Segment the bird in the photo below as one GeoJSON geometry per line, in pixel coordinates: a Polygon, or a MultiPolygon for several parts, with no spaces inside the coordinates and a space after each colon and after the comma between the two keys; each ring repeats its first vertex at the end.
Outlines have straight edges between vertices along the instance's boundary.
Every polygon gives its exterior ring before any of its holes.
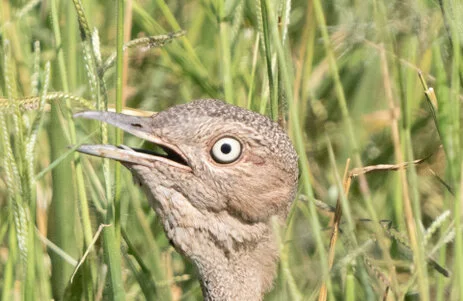
{"type": "Polygon", "coordinates": [[[81,145],[77,150],[82,153],[117,160],[132,172],[133,177],[141,186],[151,206],[159,217],[166,235],[175,249],[193,262],[197,270],[203,296],[205,301],[263,300],[264,295],[272,289],[279,257],[276,237],[272,226],[273,220],[284,224],[297,192],[298,180],[298,156],[288,134],[275,122],[261,114],[214,99],[201,99],[184,104],[177,105],[149,116],[135,116],[103,111],[86,111],[75,114],[75,117],[97,120],[117,127],[128,133],[161,147],[164,151],[164,155],[147,150],[133,148],[123,145],[81,145]]]}

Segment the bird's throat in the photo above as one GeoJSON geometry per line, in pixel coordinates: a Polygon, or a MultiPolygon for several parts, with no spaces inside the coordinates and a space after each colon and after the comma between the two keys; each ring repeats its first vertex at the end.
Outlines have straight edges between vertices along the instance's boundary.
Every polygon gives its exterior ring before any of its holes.
{"type": "Polygon", "coordinates": [[[200,280],[203,293],[205,300],[210,301],[225,300],[229,301],[234,300],[244,300],[255,301],[262,300],[263,295],[271,289],[276,268],[277,254],[273,241],[267,240],[262,241],[251,249],[237,251],[227,255],[218,248],[209,249],[209,257],[196,257],[192,258],[199,271],[200,280]]]}
{"type": "Polygon", "coordinates": [[[263,223],[238,227],[235,223],[241,223],[226,213],[204,213],[196,208],[179,192],[172,188],[160,186],[150,187],[148,195],[152,206],[160,217],[167,236],[177,251],[181,253],[193,261],[198,271],[205,300],[211,301],[246,300],[252,301],[261,300],[263,295],[271,289],[275,273],[278,256],[277,248],[271,226],[263,223]]]}

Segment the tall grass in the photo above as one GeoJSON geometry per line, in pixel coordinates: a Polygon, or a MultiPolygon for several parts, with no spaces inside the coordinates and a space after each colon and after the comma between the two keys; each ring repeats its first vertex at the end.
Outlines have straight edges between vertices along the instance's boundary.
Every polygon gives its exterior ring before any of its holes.
{"type": "MultiPolygon", "coordinates": [[[[300,157],[300,188],[284,233],[278,230],[281,261],[274,289],[265,300],[389,300],[418,298],[422,300],[460,300],[463,296],[463,281],[462,184],[463,178],[461,112],[463,73],[462,52],[463,4],[455,0],[427,1],[292,1],[288,0],[172,1],[119,0],[115,2],[14,0],[0,3],[0,300],[101,300],[199,300],[201,293],[194,267],[171,248],[158,219],[126,170],[113,162],[82,157],[72,148],[82,143],[122,143],[122,133],[104,125],[72,120],[72,113],[85,109],[134,108],[155,111],[198,98],[218,98],[266,114],[288,130],[300,157]]],[[[140,142],[126,135],[124,143],[134,145],[140,142]]]]}

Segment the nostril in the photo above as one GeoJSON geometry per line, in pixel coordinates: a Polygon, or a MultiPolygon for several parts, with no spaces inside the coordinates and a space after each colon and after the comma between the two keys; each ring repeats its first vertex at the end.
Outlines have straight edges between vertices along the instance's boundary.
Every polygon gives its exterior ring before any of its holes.
{"type": "Polygon", "coordinates": [[[143,126],[141,124],[137,123],[131,123],[131,126],[138,127],[138,128],[142,128],[143,126]]]}

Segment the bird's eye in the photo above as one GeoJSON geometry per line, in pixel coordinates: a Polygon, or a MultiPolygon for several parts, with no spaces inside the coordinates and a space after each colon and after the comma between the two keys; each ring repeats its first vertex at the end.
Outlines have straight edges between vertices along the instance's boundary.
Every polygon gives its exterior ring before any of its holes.
{"type": "Polygon", "coordinates": [[[216,162],[225,164],[227,163],[231,163],[235,161],[240,157],[241,151],[241,146],[240,142],[236,139],[231,137],[225,137],[216,141],[211,150],[211,156],[216,162]]]}

